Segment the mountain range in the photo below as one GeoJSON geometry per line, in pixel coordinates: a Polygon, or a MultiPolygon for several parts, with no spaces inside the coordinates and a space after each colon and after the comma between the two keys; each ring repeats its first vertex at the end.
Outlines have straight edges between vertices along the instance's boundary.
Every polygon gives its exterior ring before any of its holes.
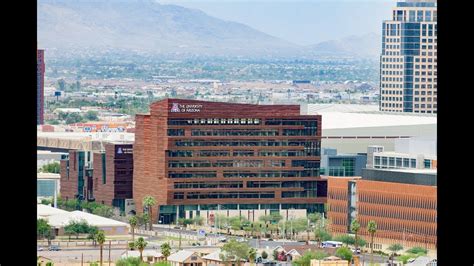
{"type": "Polygon", "coordinates": [[[339,40],[328,41],[308,46],[302,46],[270,35],[243,24],[235,22],[222,20],[208,15],[200,10],[187,8],[175,5],[160,4],[153,0],[38,0],[38,46],[47,49],[72,50],[70,51],[84,50],[117,49],[133,51],[140,51],[156,54],[174,54],[232,56],[289,56],[302,57],[324,55],[336,55],[370,57],[379,56],[381,44],[381,37],[376,34],[369,34],[362,36],[352,36],[339,40]]]}

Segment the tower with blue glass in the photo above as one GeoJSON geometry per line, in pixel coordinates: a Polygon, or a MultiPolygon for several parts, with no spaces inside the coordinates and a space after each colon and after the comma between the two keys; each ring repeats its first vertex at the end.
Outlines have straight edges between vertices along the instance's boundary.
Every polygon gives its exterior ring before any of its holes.
{"type": "Polygon", "coordinates": [[[380,59],[380,110],[391,112],[432,113],[437,113],[437,2],[430,0],[407,0],[402,2],[398,2],[392,13],[392,20],[385,20],[382,25],[382,53],[380,59]]]}

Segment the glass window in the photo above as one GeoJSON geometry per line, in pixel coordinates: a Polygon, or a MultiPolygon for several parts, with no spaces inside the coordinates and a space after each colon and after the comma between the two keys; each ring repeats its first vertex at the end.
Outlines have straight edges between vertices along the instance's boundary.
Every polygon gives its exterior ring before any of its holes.
{"type": "Polygon", "coordinates": [[[427,159],[425,159],[424,162],[424,168],[429,169],[431,169],[431,160],[427,159]]]}
{"type": "Polygon", "coordinates": [[[396,166],[398,167],[402,167],[402,158],[396,158],[396,166]]]}
{"type": "Polygon", "coordinates": [[[414,10],[410,10],[409,13],[409,22],[415,22],[415,12],[414,10]]]}
{"type": "Polygon", "coordinates": [[[379,156],[375,156],[375,165],[380,165],[381,163],[381,158],[379,156]]]}
{"type": "Polygon", "coordinates": [[[391,157],[389,159],[389,166],[390,166],[394,167],[395,165],[395,158],[391,157]]]}
{"type": "Polygon", "coordinates": [[[431,21],[431,11],[426,11],[425,14],[425,21],[431,21]]]}
{"type": "Polygon", "coordinates": [[[417,22],[419,22],[423,21],[423,11],[419,10],[418,12],[417,10],[417,22]]]}
{"type": "Polygon", "coordinates": [[[410,159],[410,168],[416,168],[416,159],[410,159]]]}
{"type": "Polygon", "coordinates": [[[409,158],[403,158],[403,167],[404,167],[408,168],[409,166],[409,158]]]}

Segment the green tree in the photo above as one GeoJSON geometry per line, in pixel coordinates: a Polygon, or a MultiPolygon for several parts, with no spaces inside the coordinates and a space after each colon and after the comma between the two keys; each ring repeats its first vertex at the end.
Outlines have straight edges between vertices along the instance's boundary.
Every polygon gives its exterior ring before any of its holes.
{"type": "Polygon", "coordinates": [[[91,239],[93,242],[94,247],[96,244],[96,238],[97,234],[99,231],[98,227],[94,226],[90,226],[88,230],[88,239],[91,239]]]}
{"type": "Polygon", "coordinates": [[[326,230],[325,229],[321,229],[317,228],[314,232],[316,241],[317,241],[318,245],[318,247],[321,243],[322,242],[331,240],[332,238],[331,234],[326,230]]]}
{"type": "Polygon", "coordinates": [[[193,219],[193,223],[197,225],[203,225],[204,218],[200,216],[195,216],[193,219]]]}
{"type": "Polygon", "coordinates": [[[239,264],[242,259],[246,260],[248,258],[250,247],[247,243],[242,242],[238,242],[234,239],[230,239],[221,249],[221,251],[220,256],[223,261],[227,262],[231,261],[235,261],[239,264]]]}
{"type": "Polygon", "coordinates": [[[367,230],[371,237],[370,247],[371,249],[371,256],[370,261],[372,264],[373,260],[373,252],[374,236],[377,230],[377,225],[375,221],[372,220],[368,222],[367,226],[367,230]]]}
{"type": "Polygon", "coordinates": [[[45,173],[54,173],[59,174],[60,172],[60,163],[58,162],[52,162],[54,163],[49,163],[42,166],[41,171],[45,173]]]}
{"type": "Polygon", "coordinates": [[[143,237],[139,237],[135,243],[135,247],[139,250],[140,254],[140,261],[143,261],[143,257],[142,255],[143,251],[147,245],[147,243],[144,239],[143,237]]]}
{"type": "Polygon", "coordinates": [[[167,261],[167,258],[170,256],[171,252],[171,247],[168,242],[164,243],[160,246],[162,255],[165,257],[165,261],[167,261]]]}
{"type": "Polygon", "coordinates": [[[273,255],[273,259],[276,260],[278,259],[278,252],[275,248],[275,250],[273,250],[273,254],[271,255],[273,255]]]}
{"type": "Polygon", "coordinates": [[[100,230],[96,235],[96,241],[99,245],[100,249],[100,266],[104,265],[103,264],[103,244],[104,244],[106,239],[105,238],[105,234],[103,230],[100,230]]]}
{"type": "Polygon", "coordinates": [[[320,220],[323,218],[321,213],[309,213],[307,216],[307,217],[311,224],[315,224],[320,220]]]}
{"type": "Polygon", "coordinates": [[[102,205],[93,210],[93,214],[108,218],[113,217],[114,215],[114,210],[110,206],[102,205]]]}
{"type": "Polygon", "coordinates": [[[76,239],[78,238],[79,234],[83,234],[88,233],[88,226],[86,221],[84,220],[80,220],[82,221],[70,221],[64,228],[64,230],[65,234],[69,235],[69,238],[72,235],[76,235],[76,239]]]}
{"type": "Polygon", "coordinates": [[[393,263],[393,259],[397,252],[403,249],[403,246],[400,244],[396,243],[391,245],[388,247],[388,250],[392,252],[390,257],[392,258],[392,265],[393,263]]]}
{"type": "Polygon", "coordinates": [[[347,247],[341,247],[337,249],[335,255],[340,258],[345,260],[350,261],[352,260],[352,251],[347,247]]]}
{"type": "Polygon", "coordinates": [[[263,259],[267,259],[268,257],[268,253],[264,251],[262,251],[261,256],[263,259]]]}
{"type": "Polygon", "coordinates": [[[337,241],[344,243],[346,246],[347,248],[350,245],[354,245],[355,241],[355,238],[349,235],[345,234],[346,235],[340,235],[335,237],[334,240],[337,241]]]}
{"type": "Polygon", "coordinates": [[[76,123],[83,122],[83,118],[80,114],[76,113],[69,113],[66,118],[65,121],[66,124],[72,124],[76,123]]]}
{"type": "Polygon", "coordinates": [[[99,120],[98,116],[98,112],[96,111],[95,111],[89,110],[91,111],[87,111],[85,115],[84,113],[84,119],[88,121],[97,121],[99,120]]]}
{"type": "Polygon", "coordinates": [[[248,252],[248,258],[251,264],[253,265],[255,262],[257,254],[257,250],[253,248],[250,248],[248,252]]]}
{"type": "Polygon", "coordinates": [[[148,226],[149,223],[151,219],[150,220],[150,215],[147,213],[143,214],[141,217],[142,223],[145,227],[145,230],[147,230],[148,226]]]}
{"type": "Polygon", "coordinates": [[[360,228],[360,225],[356,218],[351,223],[350,228],[351,232],[355,234],[355,248],[357,251],[358,245],[358,232],[360,228]]]}
{"type": "Polygon", "coordinates": [[[37,219],[37,237],[40,238],[45,238],[47,234],[49,234],[51,230],[51,226],[49,225],[47,220],[43,219],[37,219]]]}
{"type": "Polygon", "coordinates": [[[153,216],[153,211],[152,213],[153,208],[156,204],[156,199],[152,196],[148,195],[144,197],[143,201],[143,205],[148,211],[150,219],[149,220],[149,230],[153,230],[152,226],[153,216]]]}
{"type": "Polygon", "coordinates": [[[302,256],[294,261],[294,264],[298,266],[310,266],[311,264],[311,260],[313,259],[320,260],[325,258],[329,256],[330,255],[323,251],[306,251],[302,256]]]}
{"type": "Polygon", "coordinates": [[[135,239],[135,229],[138,224],[138,220],[136,216],[131,216],[129,219],[129,223],[131,227],[132,235],[132,240],[134,243],[135,239]]]}

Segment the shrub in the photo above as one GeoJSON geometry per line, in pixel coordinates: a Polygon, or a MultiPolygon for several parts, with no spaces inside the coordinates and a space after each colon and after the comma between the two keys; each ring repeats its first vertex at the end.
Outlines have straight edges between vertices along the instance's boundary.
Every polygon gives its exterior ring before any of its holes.
{"type": "Polygon", "coordinates": [[[99,263],[97,262],[93,262],[88,265],[92,266],[99,266],[99,263]]]}
{"type": "Polygon", "coordinates": [[[54,263],[52,262],[48,262],[47,261],[46,266],[54,266],[54,263]]]}
{"type": "Polygon", "coordinates": [[[261,255],[263,259],[267,259],[268,257],[268,255],[264,250],[261,254],[261,255]]]}
{"type": "Polygon", "coordinates": [[[152,265],[154,266],[168,266],[172,265],[168,262],[157,262],[152,265]]]}
{"type": "Polygon", "coordinates": [[[341,247],[336,250],[336,254],[335,255],[340,258],[349,261],[351,261],[352,257],[352,252],[349,248],[345,247],[341,247]]]}
{"type": "Polygon", "coordinates": [[[401,256],[397,257],[397,260],[403,262],[401,263],[406,264],[410,258],[415,258],[418,256],[414,254],[406,253],[408,254],[405,254],[401,256]]]}
{"type": "Polygon", "coordinates": [[[129,257],[127,258],[121,259],[117,261],[116,261],[115,265],[118,266],[140,266],[141,262],[139,257],[129,257]]]}
{"type": "Polygon", "coordinates": [[[408,250],[407,249],[407,253],[409,253],[419,255],[425,255],[429,252],[424,248],[420,247],[414,247],[412,248],[408,250]]]}

